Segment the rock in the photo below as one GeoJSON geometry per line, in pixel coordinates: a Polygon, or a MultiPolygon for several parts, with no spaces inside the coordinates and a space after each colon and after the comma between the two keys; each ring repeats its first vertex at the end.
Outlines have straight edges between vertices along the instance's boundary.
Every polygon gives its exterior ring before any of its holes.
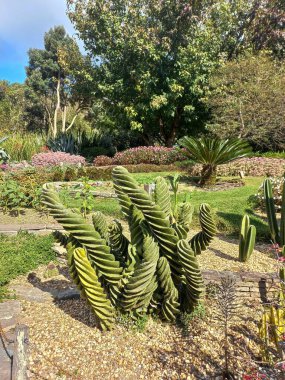
{"type": "Polygon", "coordinates": [[[18,285],[14,285],[13,288],[16,294],[19,299],[23,299],[28,301],[41,303],[53,301],[53,297],[51,293],[42,290],[36,287],[26,285],[22,285],[20,284],[18,285]]]}
{"type": "Polygon", "coordinates": [[[10,300],[12,301],[8,301],[1,303],[0,304],[0,319],[3,329],[8,329],[14,327],[17,323],[17,318],[21,311],[22,310],[20,302],[16,300],[10,300]]]}

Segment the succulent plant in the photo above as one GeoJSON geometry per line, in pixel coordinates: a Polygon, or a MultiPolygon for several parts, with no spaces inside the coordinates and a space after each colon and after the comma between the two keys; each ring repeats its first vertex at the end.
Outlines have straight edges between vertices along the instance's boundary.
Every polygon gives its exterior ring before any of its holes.
{"type": "Polygon", "coordinates": [[[239,248],[239,259],[242,263],[248,260],[252,253],[254,248],[256,235],[256,230],[255,226],[251,225],[250,224],[250,219],[248,215],[244,215],[242,221],[240,233],[239,248]]]}
{"type": "Polygon", "coordinates": [[[275,205],[274,202],[272,190],[272,182],[267,178],[264,182],[264,195],[267,215],[270,232],[273,242],[283,246],[285,245],[285,186],[283,186],[281,212],[280,227],[279,227],[276,215],[275,205]]]}
{"type": "Polygon", "coordinates": [[[125,232],[122,224],[116,220],[109,224],[101,212],[95,212],[92,219],[93,225],[89,225],[83,217],[74,210],[67,209],[62,205],[56,192],[52,185],[43,185],[43,201],[50,213],[63,227],[68,235],[68,239],[58,234],[60,241],[67,246],[67,259],[71,277],[93,310],[99,325],[103,330],[112,328],[116,307],[125,313],[131,313],[135,316],[142,313],[157,312],[164,320],[172,322],[180,311],[190,312],[203,299],[204,289],[202,274],[195,256],[207,247],[214,235],[215,229],[209,206],[203,204],[200,208],[200,219],[202,230],[188,242],[187,237],[194,207],[186,203],[178,206],[178,213],[175,220],[171,207],[169,187],[163,178],[157,178],[154,200],[139,186],[124,167],[116,167],[113,171],[114,188],[123,214],[129,225],[129,232],[125,232]]]}

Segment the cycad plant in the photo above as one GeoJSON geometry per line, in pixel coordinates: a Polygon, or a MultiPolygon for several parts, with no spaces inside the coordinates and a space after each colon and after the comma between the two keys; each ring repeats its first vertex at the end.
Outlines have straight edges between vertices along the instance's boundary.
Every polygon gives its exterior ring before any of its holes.
{"type": "Polygon", "coordinates": [[[200,138],[188,137],[183,137],[179,142],[180,145],[185,148],[185,153],[187,157],[198,163],[202,164],[202,169],[200,183],[201,186],[206,185],[211,185],[216,182],[217,166],[223,164],[230,162],[239,158],[245,157],[251,153],[251,148],[245,140],[237,139],[231,139],[221,140],[216,137],[204,137],[200,138]]]}
{"type": "Polygon", "coordinates": [[[130,227],[127,233],[120,222],[116,220],[109,224],[102,212],[95,212],[92,219],[93,225],[88,224],[76,210],[67,209],[62,205],[54,188],[45,184],[43,191],[43,202],[47,207],[49,212],[64,228],[69,236],[58,239],[66,246],[68,264],[71,276],[97,317],[99,326],[104,330],[112,328],[116,308],[135,317],[143,313],[156,312],[166,321],[173,321],[180,311],[190,312],[202,300],[204,289],[202,277],[196,256],[209,245],[216,231],[208,204],[203,204],[200,208],[201,231],[189,240],[188,235],[193,208],[187,203],[178,206],[178,214],[174,216],[171,207],[169,187],[166,181],[160,177],[156,180],[154,201],[136,182],[124,167],[116,167],[113,171],[114,186],[122,212],[130,227]]]}

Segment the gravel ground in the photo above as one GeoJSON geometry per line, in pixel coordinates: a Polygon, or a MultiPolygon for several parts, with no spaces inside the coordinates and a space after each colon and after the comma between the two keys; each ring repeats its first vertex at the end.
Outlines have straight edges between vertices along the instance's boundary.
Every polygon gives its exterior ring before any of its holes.
{"type": "MultiPolygon", "coordinates": [[[[83,300],[70,300],[51,304],[41,304],[24,302],[24,322],[30,326],[30,350],[29,379],[72,379],[76,380],[99,379],[122,379],[126,380],[139,379],[210,379],[221,370],[223,363],[223,337],[222,330],[214,317],[212,301],[208,301],[206,308],[206,317],[192,320],[186,332],[175,325],[163,324],[156,320],[149,319],[146,328],[142,333],[118,324],[112,332],[102,333],[95,327],[95,321],[88,308],[83,300]]],[[[257,356],[259,351],[256,340],[258,305],[241,305],[240,318],[232,324],[231,337],[231,368],[241,375],[247,372],[252,365],[252,358],[257,356]]]]}
{"type": "MultiPolygon", "coordinates": [[[[165,380],[218,379],[217,375],[223,366],[223,335],[221,327],[215,317],[215,304],[213,299],[208,299],[205,305],[206,315],[202,318],[193,318],[187,329],[164,323],[150,317],[145,328],[141,333],[137,328],[130,327],[130,323],[120,318],[113,331],[102,333],[96,327],[95,320],[84,300],[48,301],[42,303],[22,301],[23,307],[21,321],[30,327],[30,346],[29,379],[34,380],[42,379],[95,380],[136,380],[140,379],[165,380]]],[[[253,359],[259,360],[258,323],[260,316],[260,302],[251,300],[241,305],[236,318],[233,322],[230,337],[231,343],[231,368],[239,375],[238,380],[254,365],[253,359]]],[[[201,254],[198,259],[202,269],[215,269],[219,270],[272,272],[276,270],[276,261],[270,251],[270,245],[258,245],[247,264],[238,262],[238,251],[237,240],[225,239],[221,236],[214,239],[209,249],[201,254]]],[[[65,289],[73,285],[69,282],[67,270],[64,266],[60,268],[60,275],[49,279],[44,278],[46,267],[42,266],[31,275],[18,277],[11,284],[27,284],[38,287],[44,292],[55,287],[65,289]]],[[[267,379],[278,379],[277,374],[273,373],[267,374],[267,379]]]]}

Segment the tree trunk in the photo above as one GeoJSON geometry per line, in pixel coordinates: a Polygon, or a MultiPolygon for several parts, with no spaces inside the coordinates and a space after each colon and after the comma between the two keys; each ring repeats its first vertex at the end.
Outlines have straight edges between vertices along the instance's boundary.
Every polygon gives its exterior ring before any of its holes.
{"type": "Polygon", "coordinates": [[[52,134],[54,138],[57,136],[57,122],[58,112],[60,109],[60,74],[58,77],[56,93],[57,93],[57,102],[56,107],[54,113],[53,127],[52,134]]]}
{"type": "Polygon", "coordinates": [[[67,111],[67,107],[65,104],[63,109],[62,124],[62,133],[64,134],[66,130],[66,123],[67,111]]]}
{"type": "Polygon", "coordinates": [[[217,166],[209,164],[205,164],[207,165],[203,165],[201,176],[199,183],[199,185],[204,186],[211,186],[215,184],[216,183],[217,171],[217,166]]]}

